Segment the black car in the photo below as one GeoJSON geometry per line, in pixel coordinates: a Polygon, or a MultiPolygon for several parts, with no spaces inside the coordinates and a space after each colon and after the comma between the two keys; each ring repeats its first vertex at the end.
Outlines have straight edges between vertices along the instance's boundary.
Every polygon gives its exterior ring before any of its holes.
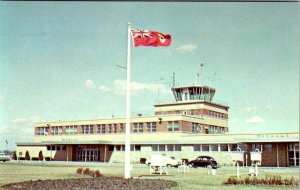
{"type": "Polygon", "coordinates": [[[209,156],[200,156],[198,157],[194,160],[189,161],[187,165],[191,168],[192,167],[204,167],[216,169],[218,166],[217,162],[211,157],[209,156]]]}

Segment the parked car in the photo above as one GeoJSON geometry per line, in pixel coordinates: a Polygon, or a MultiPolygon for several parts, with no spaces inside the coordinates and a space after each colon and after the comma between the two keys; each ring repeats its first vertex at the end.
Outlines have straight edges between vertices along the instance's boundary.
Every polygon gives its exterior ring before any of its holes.
{"type": "Polygon", "coordinates": [[[200,156],[198,157],[194,160],[189,161],[187,165],[191,168],[194,167],[201,167],[214,168],[214,169],[218,168],[218,166],[217,162],[214,160],[215,159],[209,156],[200,156]]]}
{"type": "Polygon", "coordinates": [[[0,153],[0,161],[7,162],[5,161],[10,161],[10,156],[7,155],[3,153],[0,153]]]}
{"type": "Polygon", "coordinates": [[[173,156],[169,157],[168,155],[166,158],[166,160],[167,166],[178,167],[180,164],[181,166],[182,161],[178,159],[177,159],[173,156]]]}
{"type": "MultiPolygon", "coordinates": [[[[168,156],[163,154],[162,156],[164,160],[164,163],[167,165],[165,166],[175,167],[179,167],[177,166],[181,165],[182,161],[179,159],[177,159],[173,156],[168,156]]],[[[145,162],[147,163],[145,164],[149,165],[151,164],[151,160],[145,162]]]]}

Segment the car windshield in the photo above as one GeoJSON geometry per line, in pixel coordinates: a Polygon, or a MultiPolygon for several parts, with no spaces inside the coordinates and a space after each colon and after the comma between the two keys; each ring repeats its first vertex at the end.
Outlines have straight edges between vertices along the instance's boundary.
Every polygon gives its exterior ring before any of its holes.
{"type": "Polygon", "coordinates": [[[211,157],[198,157],[197,160],[206,160],[204,161],[208,160],[212,161],[215,160],[211,157]]]}

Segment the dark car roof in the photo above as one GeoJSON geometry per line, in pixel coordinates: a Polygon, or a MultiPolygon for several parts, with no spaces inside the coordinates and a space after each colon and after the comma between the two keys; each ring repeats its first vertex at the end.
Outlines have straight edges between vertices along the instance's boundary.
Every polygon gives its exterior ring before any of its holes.
{"type": "Polygon", "coordinates": [[[196,158],[211,158],[213,157],[207,156],[199,156],[196,158]]]}

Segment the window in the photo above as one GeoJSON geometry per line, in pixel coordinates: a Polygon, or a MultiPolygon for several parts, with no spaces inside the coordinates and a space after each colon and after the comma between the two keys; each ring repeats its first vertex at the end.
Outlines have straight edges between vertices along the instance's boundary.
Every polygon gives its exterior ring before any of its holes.
{"type": "Polygon", "coordinates": [[[141,145],[135,145],[134,147],[135,149],[133,150],[137,151],[141,151],[141,145]]]}
{"type": "Polygon", "coordinates": [[[54,126],[53,128],[52,126],[51,134],[54,135],[61,135],[62,133],[62,127],[60,126],[54,126]]]}
{"type": "Polygon", "coordinates": [[[108,148],[109,151],[114,151],[114,145],[109,145],[108,148]]]}
{"type": "Polygon", "coordinates": [[[203,144],[202,147],[201,151],[209,151],[209,145],[207,144],[203,144]]]}
{"type": "Polygon", "coordinates": [[[141,151],[141,145],[131,145],[130,150],[133,151],[141,151]]]}
{"type": "Polygon", "coordinates": [[[200,124],[196,123],[192,123],[192,133],[200,133],[201,132],[201,128],[200,124]]]}
{"type": "Polygon", "coordinates": [[[148,133],[149,132],[156,132],[156,122],[148,122],[147,125],[146,129],[148,133]]]}
{"type": "Polygon", "coordinates": [[[261,144],[252,144],[252,151],[262,151],[262,147],[261,144]]]}
{"type": "Polygon", "coordinates": [[[77,134],[77,126],[76,125],[72,125],[70,126],[66,126],[66,134],[69,135],[77,134]]]}
{"type": "Polygon", "coordinates": [[[124,129],[124,124],[122,122],[120,125],[120,133],[124,133],[125,132],[124,129]]]}
{"type": "Polygon", "coordinates": [[[167,151],[174,151],[174,145],[167,145],[167,151]]]}
{"type": "Polygon", "coordinates": [[[195,152],[196,151],[200,151],[201,149],[200,150],[200,145],[195,145],[193,147],[195,152]]]}
{"type": "Polygon", "coordinates": [[[108,133],[112,133],[112,125],[110,123],[108,126],[108,133]]]}
{"type": "Polygon", "coordinates": [[[247,151],[247,145],[245,144],[238,144],[238,148],[242,151],[247,151]]]}
{"type": "Polygon", "coordinates": [[[114,124],[113,129],[113,133],[117,133],[117,124],[114,124]]]}
{"type": "Polygon", "coordinates": [[[152,151],[158,151],[158,145],[152,145],[152,151]]]}
{"type": "Polygon", "coordinates": [[[228,151],[228,144],[220,144],[220,151],[228,151]]]}
{"type": "Polygon", "coordinates": [[[263,144],[263,151],[270,152],[272,151],[272,144],[263,144]]]}
{"type": "Polygon", "coordinates": [[[229,150],[232,151],[237,151],[238,145],[236,144],[229,144],[229,150]]]}
{"type": "Polygon", "coordinates": [[[122,151],[122,146],[120,145],[115,145],[115,150],[118,151],[122,151]]]}
{"type": "Polygon", "coordinates": [[[178,121],[169,121],[168,124],[167,129],[168,127],[168,131],[173,131],[171,132],[179,131],[179,126],[178,121]]]}
{"type": "Polygon", "coordinates": [[[225,133],[225,128],[224,127],[220,127],[220,133],[223,134],[225,133]]]}
{"type": "Polygon", "coordinates": [[[159,145],[159,151],[165,151],[165,145],[159,145]]]}
{"type": "Polygon", "coordinates": [[[210,151],[218,151],[218,144],[211,144],[210,147],[210,151]]]}
{"type": "Polygon", "coordinates": [[[152,151],[166,151],[166,145],[152,145],[152,151]]]}
{"type": "Polygon", "coordinates": [[[181,151],[181,145],[174,145],[175,151],[181,151]]]}
{"type": "Polygon", "coordinates": [[[209,132],[210,134],[214,134],[218,133],[217,127],[218,128],[217,126],[210,125],[209,128],[209,132]]]}
{"type": "Polygon", "coordinates": [[[105,134],[105,129],[106,131],[105,127],[106,128],[105,124],[99,124],[101,125],[97,125],[97,134],[105,134]]]}
{"type": "Polygon", "coordinates": [[[81,134],[93,134],[93,125],[82,125],[81,128],[81,134]]]}
{"type": "Polygon", "coordinates": [[[143,123],[134,123],[134,125],[133,132],[136,133],[142,133],[143,131],[143,123]]]}
{"type": "Polygon", "coordinates": [[[49,127],[40,127],[38,128],[37,129],[37,135],[46,136],[48,135],[48,131],[49,127]]]}

